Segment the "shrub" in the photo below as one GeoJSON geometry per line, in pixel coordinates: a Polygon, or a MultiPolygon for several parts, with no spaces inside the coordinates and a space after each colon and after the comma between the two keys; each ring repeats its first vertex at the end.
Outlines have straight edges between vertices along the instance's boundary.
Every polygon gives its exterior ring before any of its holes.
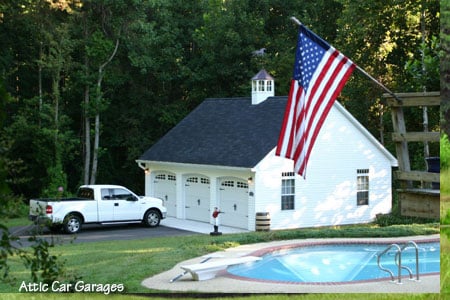
{"type": "Polygon", "coordinates": [[[375,222],[378,226],[383,227],[395,225],[418,224],[423,224],[432,223],[436,221],[436,220],[429,219],[416,217],[401,216],[400,214],[393,212],[394,213],[386,214],[377,214],[375,222]]]}
{"type": "Polygon", "coordinates": [[[1,209],[0,214],[3,220],[13,218],[23,217],[28,215],[28,206],[24,202],[23,198],[16,196],[11,193],[4,194],[0,192],[0,205],[1,209]]]}

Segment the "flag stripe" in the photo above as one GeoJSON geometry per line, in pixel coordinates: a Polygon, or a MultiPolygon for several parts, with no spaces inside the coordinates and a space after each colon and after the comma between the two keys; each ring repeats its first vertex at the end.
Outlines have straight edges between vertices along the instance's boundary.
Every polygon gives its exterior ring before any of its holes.
{"type": "MultiPolygon", "coordinates": [[[[301,165],[297,164],[297,167],[304,175],[306,171],[306,165],[308,161],[316,139],[319,132],[326,118],[334,103],[334,99],[338,96],[345,83],[340,80],[337,81],[333,79],[339,77],[339,76],[347,78],[351,73],[345,77],[346,71],[349,68],[342,69],[345,67],[344,62],[337,62],[334,60],[334,64],[338,64],[334,67],[334,71],[331,76],[327,76],[326,80],[322,78],[321,86],[315,91],[319,90],[323,92],[315,94],[315,106],[310,116],[310,120],[308,123],[308,127],[305,133],[305,141],[306,145],[299,145],[299,148],[306,152],[301,155],[301,165]],[[312,136],[310,132],[312,128],[313,130],[312,136]],[[339,73],[343,70],[343,74],[339,73]]],[[[327,74],[330,75],[330,71],[328,67],[326,67],[327,74]]]]}
{"type": "Polygon", "coordinates": [[[292,100],[296,92],[296,81],[293,80],[291,83],[291,86],[288,98],[287,108],[286,108],[283,121],[281,132],[279,138],[278,145],[276,151],[276,156],[283,156],[292,159],[292,158],[289,154],[293,143],[292,138],[292,132],[288,129],[292,127],[293,117],[296,110],[295,109],[296,100],[292,100]]]}
{"type": "MultiPolygon", "coordinates": [[[[310,121],[308,127],[306,131],[306,135],[309,136],[310,131],[312,127],[317,129],[314,131],[318,132],[321,125],[326,117],[327,113],[331,107],[335,99],[339,92],[335,86],[337,82],[332,79],[336,78],[338,74],[337,73],[342,69],[343,65],[339,63],[336,67],[333,73],[333,75],[326,78],[328,80],[321,79],[320,86],[316,91],[315,98],[315,105],[311,113],[310,118],[314,121],[310,121]],[[331,99],[331,105],[329,104],[331,99]],[[328,105],[330,107],[327,109],[328,105]],[[321,91],[320,93],[317,91],[321,91]]],[[[328,68],[327,70],[328,74],[330,74],[328,68]]]]}
{"type": "MultiPolygon", "coordinates": [[[[306,110],[306,117],[298,120],[298,122],[303,122],[309,124],[305,130],[300,130],[299,134],[305,135],[305,139],[302,141],[306,142],[308,139],[309,141],[308,137],[311,126],[313,124],[311,121],[307,122],[304,122],[305,118],[310,119],[314,121],[318,111],[326,99],[323,98],[318,91],[324,91],[324,84],[325,86],[327,81],[323,80],[329,69],[333,59],[330,57],[323,66],[319,66],[323,72],[319,72],[316,80],[311,80],[312,86],[310,90],[308,91],[312,91],[305,96],[313,99],[307,103],[306,110]],[[311,109],[312,104],[315,106],[311,109]]],[[[304,144],[298,144],[297,151],[301,150],[305,150],[304,144]]]]}
{"type": "Polygon", "coordinates": [[[305,178],[306,175],[306,167],[315,142],[322,126],[337,97],[356,66],[350,60],[313,33],[301,25],[294,69],[294,76],[292,80],[288,100],[276,151],[276,155],[294,160],[294,170],[305,178]]]}
{"type": "MultiPolygon", "coordinates": [[[[334,101],[328,101],[319,116],[316,123],[308,129],[308,135],[310,130],[313,126],[314,131],[309,140],[309,145],[306,146],[307,152],[304,159],[298,168],[302,170],[302,174],[306,172],[306,165],[308,161],[317,137],[324,122],[326,118],[334,103],[334,101]]],[[[345,84],[345,82],[340,81],[338,86],[334,89],[334,93],[329,95],[330,99],[335,99],[345,84]]],[[[343,77],[347,78],[351,75],[352,69],[346,67],[344,73],[343,77]]],[[[334,84],[337,82],[333,82],[334,84]]]]}

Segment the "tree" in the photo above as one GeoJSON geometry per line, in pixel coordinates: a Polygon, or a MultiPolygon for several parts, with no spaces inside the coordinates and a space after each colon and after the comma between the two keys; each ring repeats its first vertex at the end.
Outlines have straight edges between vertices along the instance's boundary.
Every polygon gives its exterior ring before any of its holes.
{"type": "Polygon", "coordinates": [[[441,110],[442,111],[441,124],[443,131],[448,135],[450,135],[450,67],[450,0],[441,0],[441,29],[440,33],[441,49],[441,61],[440,69],[441,79],[440,81],[441,85],[441,97],[442,101],[441,110]]]}
{"type": "Polygon", "coordinates": [[[45,190],[49,193],[56,193],[52,186],[66,186],[64,166],[65,162],[70,159],[73,142],[64,109],[63,93],[65,80],[70,68],[71,43],[67,27],[61,24],[61,19],[65,17],[65,13],[61,11],[54,11],[46,2],[32,2],[24,1],[16,6],[3,6],[5,23],[1,27],[0,34],[5,35],[7,57],[15,58],[5,62],[2,66],[5,73],[16,79],[9,87],[15,99],[10,102],[7,108],[12,117],[8,118],[3,134],[10,143],[8,154],[10,161],[22,162],[21,166],[16,165],[10,169],[10,181],[16,192],[27,193],[27,189],[35,191],[45,190]],[[20,27],[19,31],[24,31],[23,35],[36,37],[32,40],[8,39],[9,35],[2,30],[20,27]],[[37,186],[31,186],[30,173],[36,176],[37,186]],[[26,44],[31,51],[22,52],[26,44]],[[20,66],[14,69],[14,65],[20,66]]]}
{"type": "Polygon", "coordinates": [[[78,31],[81,33],[79,49],[83,56],[82,68],[84,75],[84,104],[83,108],[84,116],[84,184],[95,184],[98,170],[98,162],[101,150],[100,143],[101,129],[100,115],[107,110],[110,102],[105,95],[114,93],[115,87],[112,81],[115,76],[111,72],[109,78],[107,72],[116,57],[122,40],[126,39],[128,28],[132,22],[139,22],[142,2],[138,1],[85,1],[83,5],[77,12],[77,20],[81,20],[82,29],[78,31]],[[91,137],[91,126],[94,126],[94,138],[91,137]],[[110,82],[105,82],[106,78],[110,82]]]}
{"type": "Polygon", "coordinates": [[[84,184],[95,184],[97,173],[100,139],[100,114],[107,108],[107,103],[103,96],[102,85],[105,74],[105,69],[115,57],[120,43],[120,29],[114,28],[112,19],[116,18],[106,0],[99,3],[91,2],[86,2],[80,10],[83,27],[82,53],[84,53],[84,71],[86,76],[84,87],[84,123],[85,127],[84,134],[85,147],[84,158],[84,184]],[[91,148],[91,129],[92,119],[94,119],[94,142],[92,150],[91,148]],[[91,94],[95,95],[91,100],[91,94]],[[94,22],[98,20],[101,22],[94,22]]]}
{"type": "MultiPolygon", "coordinates": [[[[292,74],[298,27],[289,18],[294,16],[395,92],[413,90],[418,87],[411,84],[418,72],[407,72],[404,66],[411,62],[410,70],[415,69],[423,49],[435,63],[437,48],[433,48],[432,37],[437,37],[439,28],[439,2],[429,0],[386,1],[340,0],[292,1],[277,0],[241,1],[203,0],[199,1],[131,0],[69,0],[47,1],[16,0],[0,2],[0,74],[12,99],[6,105],[5,130],[0,134],[9,145],[4,153],[12,167],[8,168],[7,182],[14,192],[28,197],[51,193],[59,185],[66,185],[72,191],[81,183],[112,182],[126,185],[138,191],[143,189],[142,173],[134,162],[140,155],[207,97],[249,96],[251,77],[264,67],[276,80],[276,95],[287,95],[292,74]],[[425,11],[426,40],[422,41],[420,15],[425,11]],[[251,52],[261,48],[267,48],[264,59],[254,57],[251,52]]],[[[389,126],[390,118],[381,97],[383,90],[355,70],[339,99],[371,132],[385,138],[384,126],[389,126]]],[[[406,117],[416,127],[422,112],[416,111],[406,117]]],[[[436,116],[431,109],[430,120],[436,116]]],[[[426,86],[437,83],[429,81],[426,86]]]]}
{"type": "MultiPolygon", "coordinates": [[[[343,6],[343,12],[338,21],[339,30],[336,42],[336,47],[383,84],[395,92],[412,92],[411,77],[405,70],[405,66],[412,60],[416,59],[420,60],[420,50],[423,43],[422,27],[426,28],[425,44],[429,46],[439,27],[439,3],[435,1],[410,0],[406,1],[358,1],[338,0],[343,6]],[[421,18],[422,14],[426,18],[421,18]]],[[[343,91],[344,104],[360,122],[364,125],[374,134],[380,131],[380,137],[387,147],[393,149],[392,144],[388,141],[384,141],[385,132],[384,127],[389,125],[391,121],[387,106],[383,104],[381,94],[385,92],[356,70],[343,91]]],[[[415,121],[422,119],[421,113],[412,109],[408,117],[408,129],[412,131],[422,131],[422,122],[415,121]]],[[[417,148],[412,151],[413,160],[417,161],[416,169],[421,168],[424,163],[422,151],[417,148]]]]}
{"type": "Polygon", "coordinates": [[[123,79],[117,85],[117,90],[111,99],[110,105],[103,122],[103,137],[108,140],[108,149],[101,158],[102,168],[99,173],[102,179],[108,182],[116,182],[130,187],[137,191],[143,190],[142,173],[136,166],[135,160],[152,144],[177,123],[204,98],[197,97],[198,84],[192,79],[197,75],[191,67],[199,55],[198,46],[192,36],[202,23],[207,1],[146,1],[141,9],[143,16],[137,17],[129,24],[126,37],[123,42],[117,58],[122,62],[114,66],[123,79]],[[122,171],[128,171],[127,176],[121,175],[122,171]]]}
{"type": "MultiPolygon", "coordinates": [[[[64,75],[70,73],[71,63],[72,42],[69,35],[67,24],[63,24],[50,30],[46,32],[48,44],[46,53],[42,54],[38,64],[40,70],[47,70],[51,78],[51,88],[50,97],[52,101],[51,113],[53,114],[53,123],[50,130],[53,132],[54,158],[47,171],[50,181],[48,188],[43,192],[47,196],[51,196],[56,195],[59,187],[67,189],[67,177],[64,171],[63,162],[63,152],[70,152],[72,144],[65,136],[64,127],[64,115],[62,115],[62,91],[64,88],[64,75]]],[[[40,96],[40,102],[39,106],[42,114],[42,97],[40,96]]],[[[40,74],[39,78],[41,82],[40,74]]]]}

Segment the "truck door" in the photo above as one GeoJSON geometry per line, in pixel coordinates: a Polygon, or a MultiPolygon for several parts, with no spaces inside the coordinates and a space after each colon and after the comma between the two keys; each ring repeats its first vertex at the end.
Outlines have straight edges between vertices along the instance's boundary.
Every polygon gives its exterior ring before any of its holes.
{"type": "Polygon", "coordinates": [[[114,204],[113,200],[110,195],[110,189],[101,189],[101,197],[99,201],[98,202],[98,221],[103,222],[113,221],[114,219],[114,204]]]}
{"type": "Polygon", "coordinates": [[[110,190],[110,194],[112,201],[114,204],[113,208],[114,214],[113,212],[114,221],[125,221],[138,220],[142,219],[139,199],[134,194],[127,190],[122,188],[115,188],[110,190]]]}

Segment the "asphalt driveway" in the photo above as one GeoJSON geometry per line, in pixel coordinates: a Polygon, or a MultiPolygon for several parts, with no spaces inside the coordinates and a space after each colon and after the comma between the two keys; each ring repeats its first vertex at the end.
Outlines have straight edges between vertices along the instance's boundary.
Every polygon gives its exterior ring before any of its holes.
{"type": "Polygon", "coordinates": [[[33,231],[41,230],[38,235],[49,241],[53,240],[55,244],[62,243],[74,243],[93,242],[117,240],[132,240],[156,237],[169,236],[182,236],[199,234],[200,233],[168,227],[161,225],[155,228],[149,228],[139,224],[121,224],[119,225],[84,225],[81,231],[77,234],[73,235],[61,233],[51,233],[47,228],[41,229],[34,225],[10,228],[10,233],[20,238],[16,245],[23,246],[29,246],[28,238],[33,235],[33,231]]]}

